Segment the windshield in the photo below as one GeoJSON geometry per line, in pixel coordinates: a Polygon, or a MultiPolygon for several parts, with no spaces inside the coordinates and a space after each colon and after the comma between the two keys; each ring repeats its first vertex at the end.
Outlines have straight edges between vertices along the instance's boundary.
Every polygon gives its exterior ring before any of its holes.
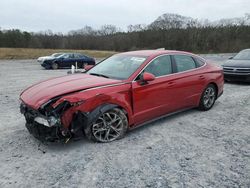
{"type": "Polygon", "coordinates": [[[59,54],[58,58],[70,58],[71,56],[71,54],[65,53],[60,55],[59,54]]]}
{"type": "Polygon", "coordinates": [[[99,64],[98,64],[86,73],[88,74],[97,75],[105,77],[119,79],[123,80],[124,79],[128,79],[130,75],[132,75],[139,67],[144,61],[145,63],[146,57],[144,56],[140,56],[122,55],[114,55],[106,59],[99,64]]]}
{"type": "Polygon", "coordinates": [[[250,60],[250,50],[245,50],[240,52],[232,59],[241,60],[250,60]]]}
{"type": "Polygon", "coordinates": [[[53,57],[57,57],[63,54],[61,53],[55,53],[51,55],[53,57]]]}

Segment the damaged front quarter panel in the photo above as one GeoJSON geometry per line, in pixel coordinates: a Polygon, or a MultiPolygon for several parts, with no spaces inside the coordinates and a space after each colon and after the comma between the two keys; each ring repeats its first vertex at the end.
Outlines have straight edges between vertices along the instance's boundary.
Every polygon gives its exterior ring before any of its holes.
{"type": "MultiPolygon", "coordinates": [[[[128,121],[133,122],[130,118],[132,116],[131,101],[131,86],[128,82],[127,84],[123,84],[106,87],[102,87],[90,89],[79,91],[65,95],[56,97],[49,100],[37,109],[32,108],[35,112],[40,114],[35,116],[29,122],[29,118],[26,118],[27,122],[28,122],[27,127],[30,132],[35,135],[34,131],[41,133],[43,138],[54,138],[58,140],[62,140],[66,141],[73,137],[78,137],[83,136],[83,132],[86,131],[86,127],[89,127],[90,123],[93,123],[98,116],[105,111],[117,107],[123,109],[125,113],[128,117],[128,121]],[[36,123],[34,119],[41,114],[50,125],[44,125],[42,121],[36,123]],[[34,129],[44,129],[44,131],[36,130],[34,129]],[[116,87],[115,91],[110,87],[116,87]],[[42,133],[50,134],[49,136],[42,133]],[[40,126],[36,125],[40,124],[40,126]]],[[[28,117],[27,112],[24,112],[25,117],[28,117]]]]}
{"type": "Polygon", "coordinates": [[[107,99],[111,98],[105,95],[97,95],[94,97],[87,99],[83,99],[73,95],[74,96],[69,95],[71,96],[67,96],[63,97],[56,102],[53,106],[56,110],[62,103],[68,102],[70,105],[70,107],[63,111],[61,111],[61,122],[64,128],[69,128],[72,121],[77,115],[80,112],[84,112],[85,114],[89,114],[88,113],[91,109],[88,108],[89,104],[91,103],[92,106],[98,106],[98,104],[102,104],[103,102],[109,100],[107,99]]]}
{"type": "MultiPolygon", "coordinates": [[[[86,90],[81,92],[77,92],[73,94],[61,97],[57,102],[53,104],[53,108],[57,109],[60,105],[66,101],[70,104],[70,107],[65,110],[61,112],[61,118],[60,116],[62,126],[66,129],[68,129],[71,133],[75,134],[91,123],[95,121],[95,118],[97,118],[103,110],[111,109],[115,107],[119,107],[123,109],[128,115],[128,117],[131,117],[132,111],[130,107],[131,101],[130,90],[130,86],[128,83],[126,86],[122,85],[119,92],[108,92],[104,91],[111,88],[102,88],[90,90],[86,90]]],[[[133,120],[128,118],[128,122],[129,120],[133,124],[133,120]]],[[[115,86],[118,87],[120,86],[115,86]]]]}

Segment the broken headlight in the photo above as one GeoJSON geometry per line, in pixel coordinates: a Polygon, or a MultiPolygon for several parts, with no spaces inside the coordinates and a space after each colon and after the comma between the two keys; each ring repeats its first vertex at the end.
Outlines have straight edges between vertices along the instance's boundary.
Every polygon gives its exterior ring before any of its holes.
{"type": "Polygon", "coordinates": [[[48,118],[48,122],[51,127],[57,125],[59,122],[60,124],[60,119],[59,119],[54,116],[49,116],[48,118]]]}
{"type": "Polygon", "coordinates": [[[57,118],[53,116],[49,116],[47,119],[43,117],[38,116],[38,117],[35,118],[34,121],[45,126],[50,127],[56,126],[59,122],[60,124],[60,119],[57,118]]]}

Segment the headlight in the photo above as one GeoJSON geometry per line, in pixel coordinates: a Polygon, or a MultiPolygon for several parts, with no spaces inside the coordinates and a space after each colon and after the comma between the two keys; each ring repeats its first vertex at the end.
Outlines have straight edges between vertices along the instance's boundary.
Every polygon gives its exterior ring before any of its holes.
{"type": "Polygon", "coordinates": [[[48,118],[48,122],[51,127],[57,125],[55,124],[59,123],[59,119],[55,118],[57,117],[51,116],[48,118]]]}
{"type": "Polygon", "coordinates": [[[48,117],[48,119],[47,119],[43,117],[37,116],[39,117],[37,117],[33,120],[38,123],[48,127],[52,127],[57,125],[57,123],[60,123],[60,120],[53,116],[48,117]]]}
{"type": "Polygon", "coordinates": [[[48,120],[42,117],[39,117],[39,116],[35,118],[34,121],[45,126],[50,127],[51,127],[48,122],[48,120]]]}

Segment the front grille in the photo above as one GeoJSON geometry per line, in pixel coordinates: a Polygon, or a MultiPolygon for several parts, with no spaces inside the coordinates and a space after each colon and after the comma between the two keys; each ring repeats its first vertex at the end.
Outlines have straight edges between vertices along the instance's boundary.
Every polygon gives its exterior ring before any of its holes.
{"type": "Polygon", "coordinates": [[[42,141],[53,141],[62,139],[62,137],[59,131],[59,127],[47,127],[37,123],[38,122],[28,123],[27,121],[26,126],[26,127],[31,134],[36,138],[42,141]]]}
{"type": "Polygon", "coordinates": [[[26,120],[26,127],[31,134],[36,138],[42,141],[53,141],[63,139],[63,137],[60,132],[60,127],[56,126],[57,127],[47,127],[34,121],[34,120],[37,116],[41,116],[41,113],[38,111],[29,107],[24,104],[21,104],[20,108],[24,115],[26,120]]]}
{"type": "Polygon", "coordinates": [[[237,74],[241,74],[245,75],[246,74],[250,74],[250,68],[244,68],[230,67],[223,67],[224,74],[225,73],[230,73],[237,74]]]}

